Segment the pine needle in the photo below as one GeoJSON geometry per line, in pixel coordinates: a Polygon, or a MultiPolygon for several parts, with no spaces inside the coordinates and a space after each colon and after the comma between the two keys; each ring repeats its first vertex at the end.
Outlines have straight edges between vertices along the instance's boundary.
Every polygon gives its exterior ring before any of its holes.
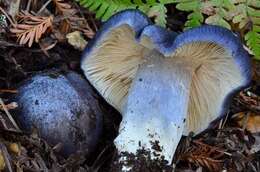
{"type": "Polygon", "coordinates": [[[10,114],[3,101],[1,97],[0,99],[0,104],[5,112],[8,118],[9,118],[13,125],[16,129],[19,133],[21,130],[20,129],[14,120],[11,114],[10,114]]]}

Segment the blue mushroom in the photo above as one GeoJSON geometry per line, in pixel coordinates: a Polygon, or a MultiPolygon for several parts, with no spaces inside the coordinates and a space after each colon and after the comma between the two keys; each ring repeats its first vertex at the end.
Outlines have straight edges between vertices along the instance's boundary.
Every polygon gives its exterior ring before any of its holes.
{"type": "Polygon", "coordinates": [[[38,74],[37,74],[23,83],[18,89],[18,93],[16,97],[19,106],[17,115],[16,116],[18,121],[23,129],[30,132],[35,127],[38,129],[40,136],[46,139],[51,144],[55,145],[59,143],[63,145],[61,152],[63,155],[67,156],[73,153],[82,152],[87,155],[90,155],[96,147],[102,131],[102,112],[99,107],[98,103],[94,96],[95,94],[91,87],[80,75],[73,72],[68,72],[63,74],[57,71],[50,71],[38,74]]]}
{"type": "Polygon", "coordinates": [[[205,25],[197,28],[191,29],[179,34],[164,29],[158,26],[153,25],[145,15],[137,10],[126,10],[111,17],[103,26],[97,34],[92,43],[88,44],[82,58],[81,67],[90,82],[108,102],[120,112],[123,118],[121,123],[118,137],[113,141],[120,152],[129,152],[135,154],[138,149],[144,148],[152,151],[153,143],[158,141],[162,149],[160,153],[170,164],[176,148],[182,135],[186,135],[191,131],[197,134],[206,129],[212,121],[224,114],[233,95],[249,85],[251,78],[251,68],[250,59],[241,42],[235,34],[228,30],[218,26],[205,25]]]}

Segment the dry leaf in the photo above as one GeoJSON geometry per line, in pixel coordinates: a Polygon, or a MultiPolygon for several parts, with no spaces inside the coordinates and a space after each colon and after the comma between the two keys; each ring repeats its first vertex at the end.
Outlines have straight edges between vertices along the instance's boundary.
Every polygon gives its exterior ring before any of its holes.
{"type": "Polygon", "coordinates": [[[2,151],[0,151],[0,171],[3,171],[4,170],[6,165],[5,162],[4,157],[2,151]]]}
{"type": "Polygon", "coordinates": [[[56,7],[56,14],[72,15],[76,12],[76,10],[72,8],[72,6],[68,3],[64,2],[64,0],[53,0],[54,3],[56,7]]]}
{"type": "Polygon", "coordinates": [[[56,8],[56,14],[60,14],[64,18],[63,20],[58,22],[58,26],[61,33],[66,34],[70,32],[76,31],[80,31],[81,32],[89,38],[94,38],[92,37],[96,34],[95,33],[90,27],[86,19],[78,16],[76,13],[78,12],[78,10],[74,8],[68,3],[64,2],[64,0],[53,0],[54,3],[56,8]],[[65,19],[64,17],[65,15],[65,19]]]}
{"type": "Polygon", "coordinates": [[[11,143],[10,145],[9,143],[9,150],[13,153],[17,155],[20,155],[21,151],[19,144],[15,143],[11,143]]]}
{"type": "Polygon", "coordinates": [[[75,32],[70,33],[66,35],[67,40],[68,38],[68,43],[74,47],[75,48],[80,50],[84,50],[85,47],[87,43],[88,42],[84,39],[79,31],[75,31],[75,32]]]}
{"type": "MultiPolygon", "coordinates": [[[[67,21],[69,26],[68,26],[71,32],[72,31],[79,31],[83,33],[87,38],[93,38],[95,34],[95,33],[91,28],[88,23],[85,19],[80,17],[74,16],[75,17],[70,17],[67,21]]],[[[69,32],[65,32],[63,33],[67,33],[69,32]]]]}
{"type": "Polygon", "coordinates": [[[191,147],[187,150],[179,155],[178,156],[178,160],[185,161],[194,164],[199,167],[202,167],[210,171],[221,171],[223,166],[224,161],[220,159],[220,158],[224,156],[225,152],[216,147],[208,145],[197,140],[193,140],[195,141],[192,141],[192,147],[191,147]]]}
{"type": "Polygon", "coordinates": [[[19,17],[21,19],[21,23],[16,25],[12,28],[9,30],[13,33],[16,34],[17,38],[18,38],[19,44],[23,45],[27,43],[30,48],[32,46],[33,42],[36,42],[37,43],[44,33],[45,33],[50,29],[52,28],[53,18],[53,16],[44,17],[40,16],[34,16],[30,14],[23,14],[19,15],[19,17]]]}
{"type": "Polygon", "coordinates": [[[241,112],[236,114],[232,117],[239,126],[239,127],[244,128],[244,127],[249,131],[252,133],[259,133],[260,131],[260,114],[257,114],[253,112],[247,112],[249,113],[243,112],[241,112]],[[248,115],[247,117],[245,116],[248,115]]]}

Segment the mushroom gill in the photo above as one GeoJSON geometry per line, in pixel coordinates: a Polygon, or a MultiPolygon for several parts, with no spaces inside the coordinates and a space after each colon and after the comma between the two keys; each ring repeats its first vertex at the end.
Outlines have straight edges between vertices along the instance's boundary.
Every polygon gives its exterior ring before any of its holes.
{"type": "Polygon", "coordinates": [[[94,86],[106,100],[116,108],[119,112],[123,112],[123,107],[125,103],[129,88],[133,79],[135,76],[139,65],[143,62],[143,57],[150,51],[146,48],[138,44],[135,39],[135,33],[128,24],[124,24],[109,32],[107,36],[98,44],[96,45],[94,50],[87,56],[91,57],[85,60],[82,65],[84,69],[86,76],[94,86]]]}
{"type": "Polygon", "coordinates": [[[183,46],[175,50],[175,52],[171,57],[182,61],[187,63],[187,65],[191,66],[192,78],[188,111],[186,127],[187,126],[185,133],[191,132],[198,133],[202,131],[207,128],[209,124],[219,116],[223,111],[223,105],[228,94],[234,90],[240,87],[243,77],[232,56],[225,48],[212,42],[202,42],[199,41],[186,44],[183,46]]]}

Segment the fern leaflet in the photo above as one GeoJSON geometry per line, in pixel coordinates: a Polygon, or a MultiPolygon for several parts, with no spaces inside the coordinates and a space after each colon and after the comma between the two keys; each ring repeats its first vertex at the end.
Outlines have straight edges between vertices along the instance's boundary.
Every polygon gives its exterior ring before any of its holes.
{"type": "Polygon", "coordinates": [[[164,5],[167,4],[177,2],[177,0],[146,0],[146,3],[141,0],[89,0],[74,0],[78,2],[79,2],[81,6],[88,8],[90,11],[94,11],[96,13],[96,17],[105,21],[115,13],[122,10],[127,9],[138,9],[142,11],[147,14],[151,14],[153,17],[156,12],[155,18],[155,22],[159,25],[164,26],[166,25],[166,13],[167,11],[164,5]]]}

